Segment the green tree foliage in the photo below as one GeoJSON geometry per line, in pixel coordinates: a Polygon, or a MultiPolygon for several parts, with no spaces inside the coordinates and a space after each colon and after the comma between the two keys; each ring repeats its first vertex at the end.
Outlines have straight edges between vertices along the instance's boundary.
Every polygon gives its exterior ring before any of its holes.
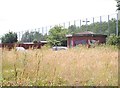
{"type": "Polygon", "coordinates": [[[78,33],[80,28],[75,25],[72,25],[68,27],[68,33],[72,34],[77,33],[78,33]]]}
{"type": "Polygon", "coordinates": [[[116,0],[117,2],[117,8],[118,6],[117,10],[120,10],[120,0],[116,0]]]}
{"type": "Polygon", "coordinates": [[[63,46],[67,46],[67,40],[66,35],[68,32],[69,31],[61,26],[57,26],[53,27],[52,29],[50,29],[48,38],[47,39],[50,45],[53,46],[58,46],[56,45],[63,46]]]}
{"type": "Polygon", "coordinates": [[[112,35],[108,37],[107,40],[107,44],[112,45],[120,45],[120,36],[119,36],[112,35]]]}
{"type": "Polygon", "coordinates": [[[30,32],[29,31],[25,32],[22,36],[21,41],[24,42],[33,42],[34,40],[39,41],[41,41],[46,40],[47,36],[46,34],[44,35],[40,34],[42,33],[36,32],[30,32]]]}
{"type": "Polygon", "coordinates": [[[6,33],[3,37],[2,35],[1,41],[2,39],[2,43],[13,43],[17,42],[17,34],[12,32],[8,32],[10,33],[6,33]]]}
{"type": "Polygon", "coordinates": [[[111,34],[115,34],[116,32],[116,20],[115,19],[111,19],[110,21],[109,19],[109,23],[105,21],[101,22],[103,23],[97,22],[96,21],[93,25],[93,23],[89,25],[88,26],[88,30],[91,31],[96,32],[94,33],[99,33],[108,35],[111,34]],[[109,28],[108,26],[109,24],[109,28]]]}
{"type": "MultiPolygon", "coordinates": [[[[68,28],[68,32],[71,34],[81,32],[87,31],[91,31],[95,33],[99,33],[108,35],[111,34],[115,34],[116,32],[116,19],[113,19],[109,20],[109,23],[105,21],[101,22],[103,23],[98,22],[92,23],[86,26],[87,25],[83,25],[80,27],[78,27],[74,25],[69,26],[68,28]],[[108,30],[108,26],[109,24],[109,28],[108,30]]],[[[120,20],[119,22],[119,29],[120,27],[120,20]]],[[[120,34],[120,31],[119,32],[120,34]]]]}
{"type": "Polygon", "coordinates": [[[118,22],[118,34],[120,37],[120,19],[118,22]]]}

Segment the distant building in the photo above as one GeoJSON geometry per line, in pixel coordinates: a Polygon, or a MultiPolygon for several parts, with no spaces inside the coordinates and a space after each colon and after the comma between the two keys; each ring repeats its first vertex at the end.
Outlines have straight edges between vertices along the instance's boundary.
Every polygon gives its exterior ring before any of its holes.
{"type": "Polygon", "coordinates": [[[80,44],[85,44],[83,45],[88,44],[91,42],[99,41],[99,45],[101,43],[106,43],[106,39],[107,35],[99,34],[98,34],[88,31],[84,32],[74,34],[66,35],[67,39],[67,46],[68,48],[73,47],[80,44]]]}
{"type": "Polygon", "coordinates": [[[43,47],[46,43],[47,45],[47,41],[41,41],[38,43],[29,42],[21,43],[8,43],[0,44],[0,49],[2,47],[3,48],[8,47],[6,48],[11,49],[15,47],[22,47],[26,49],[33,48],[34,49],[35,48],[40,49],[42,45],[43,47]]]}
{"type": "Polygon", "coordinates": [[[43,47],[46,43],[47,45],[47,41],[41,41],[37,43],[29,42],[27,42],[19,44],[16,45],[19,47],[24,47],[26,49],[32,48],[36,48],[40,49],[42,45],[43,47]]]}

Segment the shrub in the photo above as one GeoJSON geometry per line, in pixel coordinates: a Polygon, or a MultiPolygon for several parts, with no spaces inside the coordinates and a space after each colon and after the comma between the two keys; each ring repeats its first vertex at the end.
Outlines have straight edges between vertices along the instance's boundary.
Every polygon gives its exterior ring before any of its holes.
{"type": "Polygon", "coordinates": [[[112,35],[108,37],[107,40],[107,44],[112,45],[118,45],[116,46],[120,45],[120,36],[112,35]]]}

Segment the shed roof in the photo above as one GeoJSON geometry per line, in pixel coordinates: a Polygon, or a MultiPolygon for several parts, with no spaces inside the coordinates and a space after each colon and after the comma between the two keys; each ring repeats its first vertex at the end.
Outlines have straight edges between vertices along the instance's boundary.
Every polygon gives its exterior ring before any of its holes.
{"type": "MultiPolygon", "coordinates": [[[[22,44],[35,44],[32,42],[25,42],[22,44]]],[[[49,41],[40,41],[40,43],[47,43],[49,41]]]]}
{"type": "Polygon", "coordinates": [[[96,34],[90,31],[84,31],[86,32],[75,33],[78,34],[96,34]]]}
{"type": "Polygon", "coordinates": [[[107,37],[107,35],[95,33],[90,31],[84,31],[86,32],[82,32],[74,34],[69,34],[65,36],[68,37],[79,36],[83,37],[81,36],[102,36],[107,37]]]}

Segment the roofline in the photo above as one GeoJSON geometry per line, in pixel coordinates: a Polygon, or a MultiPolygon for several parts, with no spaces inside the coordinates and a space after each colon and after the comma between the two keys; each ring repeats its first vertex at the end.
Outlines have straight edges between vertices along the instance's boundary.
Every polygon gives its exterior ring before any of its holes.
{"type": "Polygon", "coordinates": [[[70,34],[65,36],[68,37],[74,37],[77,36],[75,37],[81,36],[79,37],[88,36],[102,36],[107,37],[107,35],[99,34],[72,34],[74,35],[70,34]]]}

